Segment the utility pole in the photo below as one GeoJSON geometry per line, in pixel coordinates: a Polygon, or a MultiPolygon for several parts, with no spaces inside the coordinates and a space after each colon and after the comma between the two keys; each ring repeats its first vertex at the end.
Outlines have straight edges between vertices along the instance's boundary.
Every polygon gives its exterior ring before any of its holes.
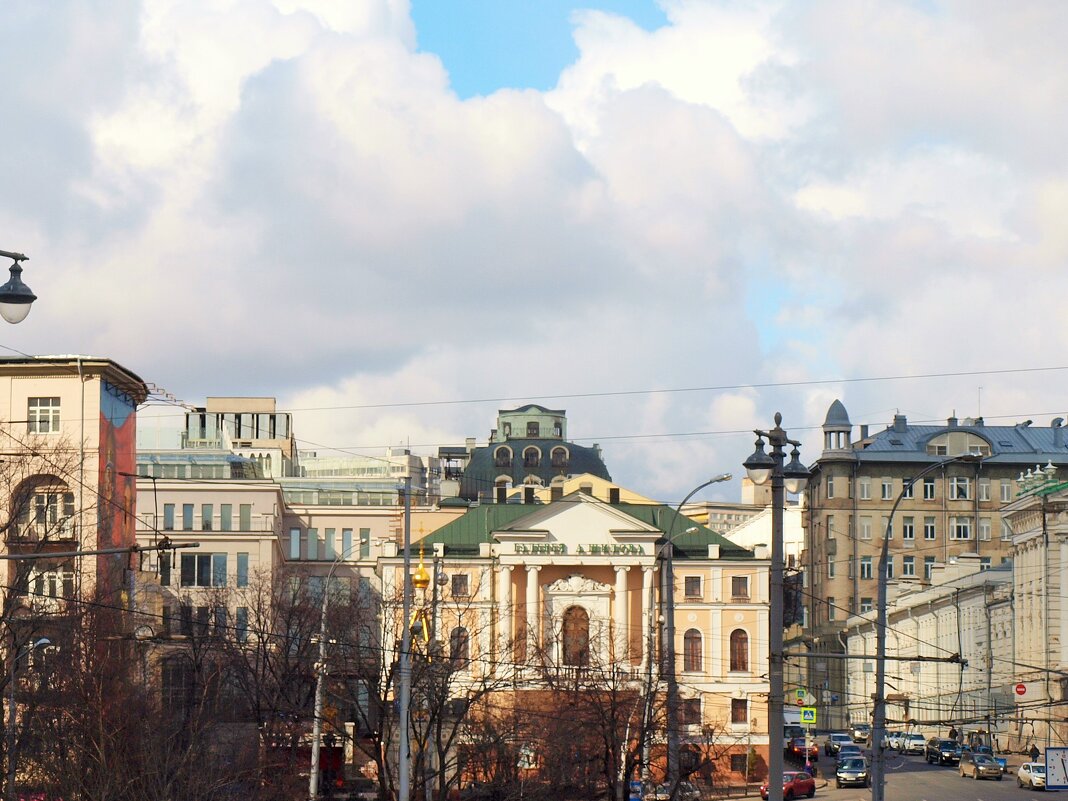
{"type": "Polygon", "coordinates": [[[410,767],[409,712],[411,693],[411,664],[410,659],[411,641],[410,622],[412,598],[411,575],[411,508],[410,504],[411,486],[411,478],[410,474],[405,477],[403,492],[404,497],[403,553],[402,630],[401,651],[399,657],[399,744],[398,801],[410,801],[410,767]]]}

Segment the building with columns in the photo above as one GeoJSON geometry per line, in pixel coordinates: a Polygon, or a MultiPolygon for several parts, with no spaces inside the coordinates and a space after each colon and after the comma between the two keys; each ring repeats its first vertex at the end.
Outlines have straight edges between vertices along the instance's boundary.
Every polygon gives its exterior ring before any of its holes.
{"type": "MultiPolygon", "coordinates": [[[[664,686],[660,658],[665,591],[660,587],[664,548],[669,537],[674,543],[676,673],[680,684],[682,741],[690,746],[709,747],[715,752],[717,782],[738,783],[744,779],[746,757],[751,747],[766,764],[768,744],[767,695],[768,560],[766,547],[747,550],[659,504],[610,502],[578,491],[548,504],[481,504],[419,541],[425,561],[432,561],[437,592],[416,601],[430,606],[438,639],[454,660],[460,648],[473,680],[503,664],[516,669],[511,704],[532,703],[546,687],[589,679],[591,691],[603,691],[607,681],[661,695],[664,686]]],[[[383,600],[396,595],[402,579],[401,555],[393,550],[378,560],[383,600]]],[[[663,749],[663,731],[656,732],[650,747],[663,749]]]]}

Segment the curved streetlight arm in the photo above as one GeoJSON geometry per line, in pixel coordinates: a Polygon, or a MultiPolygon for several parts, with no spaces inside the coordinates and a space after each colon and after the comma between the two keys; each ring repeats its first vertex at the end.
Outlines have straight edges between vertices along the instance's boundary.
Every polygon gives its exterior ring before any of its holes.
{"type": "Polygon", "coordinates": [[[681,514],[681,508],[697,493],[710,485],[732,480],[732,473],[722,473],[702,483],[689,492],[678,505],[668,528],[666,540],[657,550],[657,556],[664,552],[664,568],[661,574],[662,583],[661,598],[664,610],[664,635],[662,645],[662,673],[667,673],[667,695],[666,699],[668,756],[666,773],[668,782],[674,787],[679,780],[680,740],[679,729],[679,709],[680,703],[675,661],[675,614],[673,560],[673,541],[676,524],[681,514]]]}
{"type": "Polygon", "coordinates": [[[891,508],[881,547],[878,569],[876,629],[876,683],[873,713],[872,738],[872,801],[884,801],[885,785],[885,762],[882,745],[885,731],[886,641],[887,613],[887,567],[889,559],[889,543],[895,512],[918,480],[929,474],[954,463],[981,463],[981,456],[974,454],[959,454],[929,465],[906,482],[891,508]]]}

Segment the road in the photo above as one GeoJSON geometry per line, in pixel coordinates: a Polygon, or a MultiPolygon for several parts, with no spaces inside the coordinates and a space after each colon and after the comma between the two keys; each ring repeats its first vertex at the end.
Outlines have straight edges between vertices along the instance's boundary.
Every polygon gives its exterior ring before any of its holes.
{"type": "MultiPolygon", "coordinates": [[[[886,801],[1023,801],[1068,801],[1068,793],[1034,791],[1017,787],[1015,767],[999,781],[961,778],[956,766],[928,765],[920,755],[903,756],[894,752],[886,752],[886,801]]],[[[816,798],[828,801],[871,801],[871,789],[849,788],[836,789],[834,785],[833,758],[821,755],[819,765],[821,777],[828,780],[828,785],[817,790],[816,798]]]]}

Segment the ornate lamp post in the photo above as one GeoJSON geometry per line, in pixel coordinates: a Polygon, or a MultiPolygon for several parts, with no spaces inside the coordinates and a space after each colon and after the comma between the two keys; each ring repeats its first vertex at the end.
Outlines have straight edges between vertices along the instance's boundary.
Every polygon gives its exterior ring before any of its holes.
{"type": "Polygon", "coordinates": [[[799,460],[799,442],[789,439],[781,425],[782,415],[775,413],[775,427],[770,431],[755,430],[757,437],[754,453],[744,462],[749,478],[758,486],[771,479],[772,499],[771,503],[772,521],[771,556],[769,572],[769,685],[768,708],[769,752],[768,801],[782,801],[783,748],[782,741],[784,726],[783,632],[784,610],[783,581],[784,564],[783,549],[784,505],[784,489],[796,494],[804,489],[810,475],[809,471],[799,460]],[[790,462],[784,466],[786,445],[793,446],[790,462]],[[771,455],[764,452],[764,438],[771,447],[771,455]]]}
{"type": "Polygon", "coordinates": [[[9,269],[10,278],[4,285],[0,286],[0,315],[8,322],[14,324],[20,323],[29,313],[32,303],[36,300],[36,296],[21,280],[22,268],[20,262],[29,260],[24,254],[0,250],[0,256],[13,259],[13,263],[9,269]]]}

